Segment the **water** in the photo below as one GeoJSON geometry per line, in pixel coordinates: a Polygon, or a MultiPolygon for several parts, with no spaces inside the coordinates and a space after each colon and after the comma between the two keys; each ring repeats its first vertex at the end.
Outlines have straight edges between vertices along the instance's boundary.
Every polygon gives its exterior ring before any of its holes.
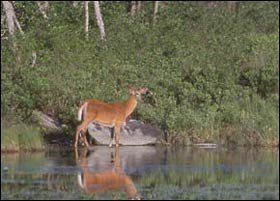
{"type": "Polygon", "coordinates": [[[1,199],[111,199],[166,199],[273,199],[279,200],[279,149],[227,149],[218,147],[209,149],[197,147],[182,147],[124,146],[117,149],[104,146],[96,146],[89,150],[82,149],[76,152],[72,149],[52,149],[41,153],[1,154],[1,199]]]}

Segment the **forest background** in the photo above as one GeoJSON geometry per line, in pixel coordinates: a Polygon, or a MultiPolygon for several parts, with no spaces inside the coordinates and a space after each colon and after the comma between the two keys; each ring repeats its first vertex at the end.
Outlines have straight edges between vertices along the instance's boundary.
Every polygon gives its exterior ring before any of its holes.
{"type": "Polygon", "coordinates": [[[127,99],[129,86],[144,86],[150,88],[145,101],[139,104],[133,114],[133,118],[155,125],[168,133],[168,141],[172,143],[188,144],[196,142],[211,142],[224,144],[245,145],[279,146],[279,1],[259,1],[255,2],[237,1],[194,1],[178,2],[164,1],[86,2],[71,1],[57,2],[47,1],[35,2],[2,1],[1,10],[1,128],[4,132],[1,136],[1,148],[14,136],[19,143],[24,140],[23,133],[41,132],[37,121],[33,117],[33,111],[39,110],[57,120],[64,125],[64,131],[72,139],[77,125],[77,107],[80,101],[87,98],[95,98],[106,101],[122,101],[127,99]]]}

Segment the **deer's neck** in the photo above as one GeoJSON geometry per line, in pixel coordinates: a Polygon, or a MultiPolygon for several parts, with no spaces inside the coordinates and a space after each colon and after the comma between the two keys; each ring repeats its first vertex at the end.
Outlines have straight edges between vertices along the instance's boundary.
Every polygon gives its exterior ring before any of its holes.
{"type": "Polygon", "coordinates": [[[125,110],[126,116],[126,117],[128,116],[133,112],[137,105],[137,98],[135,96],[131,95],[130,96],[128,99],[125,103],[126,107],[126,112],[125,110]]]}

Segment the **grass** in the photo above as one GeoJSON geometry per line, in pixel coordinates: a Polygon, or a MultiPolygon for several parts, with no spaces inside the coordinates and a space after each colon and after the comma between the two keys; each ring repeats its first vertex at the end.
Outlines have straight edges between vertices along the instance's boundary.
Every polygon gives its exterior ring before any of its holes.
{"type": "Polygon", "coordinates": [[[22,123],[7,124],[3,125],[3,121],[1,124],[1,153],[2,151],[9,152],[13,152],[26,151],[39,150],[44,149],[44,144],[39,128],[32,125],[29,125],[22,123]],[[5,125],[6,125],[8,126],[6,128],[5,125]]]}

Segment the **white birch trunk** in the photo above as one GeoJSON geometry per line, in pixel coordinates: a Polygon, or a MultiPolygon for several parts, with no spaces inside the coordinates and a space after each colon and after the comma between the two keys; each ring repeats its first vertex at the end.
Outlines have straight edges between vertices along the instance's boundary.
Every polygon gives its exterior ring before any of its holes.
{"type": "Polygon", "coordinates": [[[2,1],[4,9],[6,16],[6,20],[8,28],[9,34],[13,37],[15,33],[15,26],[17,27],[22,35],[24,35],[24,34],[19,23],[15,14],[15,13],[12,3],[8,1],[2,1]]]}
{"type": "Polygon", "coordinates": [[[137,14],[139,14],[141,9],[141,1],[137,1],[137,9],[136,7],[137,14]]]}
{"type": "Polygon", "coordinates": [[[13,37],[15,32],[14,15],[15,15],[14,10],[12,4],[8,1],[2,1],[2,2],[4,9],[4,10],[6,14],[6,21],[8,28],[9,35],[13,37]]]}
{"type": "Polygon", "coordinates": [[[49,5],[48,1],[36,1],[37,4],[41,13],[42,14],[45,21],[48,21],[47,11],[49,7],[49,5]]]}
{"type": "Polygon", "coordinates": [[[8,28],[9,35],[11,36],[11,49],[15,58],[16,63],[19,64],[21,63],[21,60],[15,40],[13,40],[15,33],[15,26],[17,26],[17,27],[22,35],[23,35],[23,32],[17,19],[15,13],[12,3],[8,1],[2,1],[3,7],[4,7],[4,11],[6,16],[6,21],[8,28]]]}
{"type": "Polygon", "coordinates": [[[153,20],[154,24],[156,22],[157,12],[158,14],[159,1],[155,1],[154,12],[153,20]]]}
{"type": "Polygon", "coordinates": [[[78,6],[79,1],[73,1],[72,3],[73,7],[77,8],[78,6]]]}
{"type": "Polygon", "coordinates": [[[102,17],[102,15],[100,9],[99,1],[94,1],[95,12],[96,16],[97,24],[99,28],[102,41],[103,40],[105,40],[105,36],[106,36],[105,32],[104,23],[102,17]]]}
{"type": "Polygon", "coordinates": [[[5,13],[2,17],[1,15],[1,40],[5,40],[9,38],[8,37],[4,35],[6,34],[6,29],[2,27],[4,27],[4,23],[6,20],[6,16],[5,13]]]}
{"type": "Polygon", "coordinates": [[[89,25],[89,19],[88,4],[90,2],[86,1],[84,2],[85,6],[85,28],[86,40],[88,40],[88,37],[89,33],[88,35],[89,25]]]}
{"type": "Polygon", "coordinates": [[[228,2],[228,7],[229,11],[233,13],[234,11],[235,13],[236,9],[237,1],[228,1],[227,4],[228,2]]]}
{"type": "Polygon", "coordinates": [[[136,10],[136,3],[138,2],[134,1],[131,1],[131,11],[130,9],[131,16],[135,16],[136,10]]]}

